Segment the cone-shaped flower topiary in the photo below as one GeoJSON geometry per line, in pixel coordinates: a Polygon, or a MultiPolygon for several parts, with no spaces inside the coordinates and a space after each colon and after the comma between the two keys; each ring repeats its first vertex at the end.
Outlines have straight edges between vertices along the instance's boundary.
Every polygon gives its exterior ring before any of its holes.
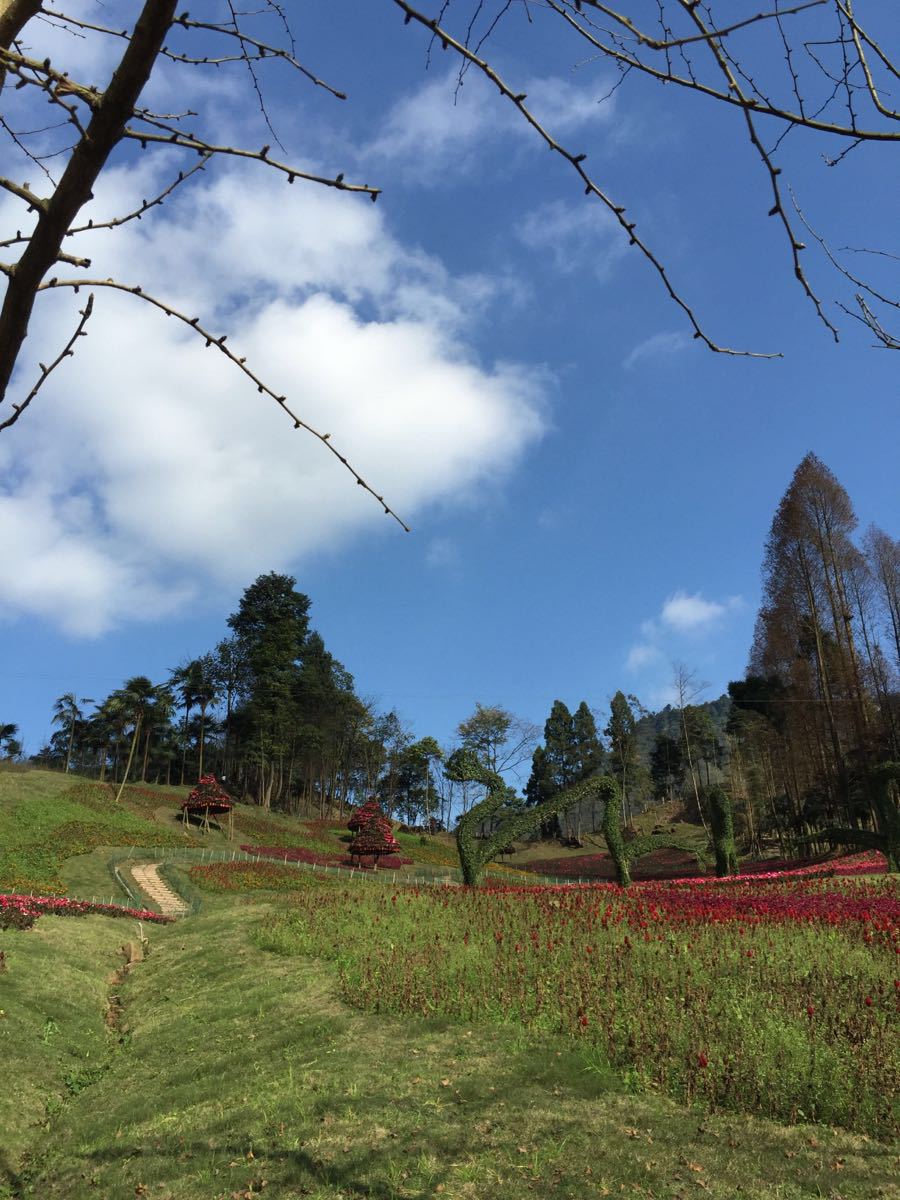
{"type": "Polygon", "coordinates": [[[375,816],[383,816],[383,812],[374,796],[368,800],[362,805],[353,811],[347,824],[347,828],[353,833],[357,833],[366,827],[370,820],[375,816]]]}
{"type": "Polygon", "coordinates": [[[182,808],[201,808],[208,807],[214,811],[229,811],[232,806],[230,798],[213,774],[201,776],[198,783],[192,790],[187,800],[182,803],[182,808]]]}
{"type": "Polygon", "coordinates": [[[400,852],[400,846],[394,837],[390,821],[379,811],[374,811],[367,822],[357,833],[350,846],[349,854],[354,858],[373,857],[376,866],[379,857],[400,852]]]}

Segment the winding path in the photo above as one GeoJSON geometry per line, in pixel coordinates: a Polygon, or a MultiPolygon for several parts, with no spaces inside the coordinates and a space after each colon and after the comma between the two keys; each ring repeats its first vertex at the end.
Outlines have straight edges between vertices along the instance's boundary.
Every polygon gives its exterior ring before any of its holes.
{"type": "Polygon", "coordinates": [[[160,909],[163,915],[172,916],[182,916],[188,912],[190,906],[159,876],[160,863],[140,864],[131,868],[132,877],[138,886],[160,909]]]}

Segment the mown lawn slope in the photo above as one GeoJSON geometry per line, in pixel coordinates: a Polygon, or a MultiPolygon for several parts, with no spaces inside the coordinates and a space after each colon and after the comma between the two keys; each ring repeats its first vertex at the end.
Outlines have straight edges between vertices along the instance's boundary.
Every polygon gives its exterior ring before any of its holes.
{"type": "Polygon", "coordinates": [[[335,967],[317,961],[279,957],[258,948],[254,938],[265,908],[210,900],[204,914],[169,927],[145,930],[151,940],[147,960],[135,966],[116,990],[124,1004],[114,1028],[102,1034],[102,982],[110,966],[109,921],[42,918],[37,928],[14,935],[7,978],[20,978],[16,1002],[2,1020],[9,1023],[3,1065],[14,1073],[46,1051],[41,1041],[45,1009],[54,1000],[36,984],[45,966],[43,957],[53,943],[66,960],[84,962],[90,985],[80,989],[79,1014],[47,1009],[59,1030],[55,1081],[27,1066],[30,1097],[2,1113],[17,1153],[3,1169],[6,1197],[74,1199],[160,1196],[169,1200],[222,1200],[255,1196],[264,1190],[274,1198],[896,1197],[890,1149],[868,1138],[806,1125],[788,1129],[756,1118],[705,1116],[654,1096],[634,1096],[598,1064],[551,1040],[532,1041],[513,1031],[351,1011],[336,999],[335,967]],[[71,1069],[65,1046],[81,1046],[74,1088],[64,1082],[71,1069]],[[106,1037],[101,1064],[96,1047],[106,1037]]]}

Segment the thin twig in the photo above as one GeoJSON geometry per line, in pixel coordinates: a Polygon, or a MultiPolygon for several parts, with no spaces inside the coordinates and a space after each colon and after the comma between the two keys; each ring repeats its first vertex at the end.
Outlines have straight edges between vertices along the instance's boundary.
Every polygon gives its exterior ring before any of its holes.
{"type": "Polygon", "coordinates": [[[88,297],[84,310],[80,310],[80,319],[75,331],[64,348],[53,362],[47,366],[40,364],[41,374],[37,381],[23,401],[18,404],[12,404],[12,415],[0,423],[0,432],[16,423],[21,415],[30,405],[51,373],[68,357],[74,355],[74,347],[78,339],[82,336],[86,336],[85,327],[93,311],[94,296],[92,292],[88,297]]]}
{"type": "Polygon", "coordinates": [[[636,232],[635,222],[627,220],[624,207],[612,200],[589,175],[583,166],[586,155],[572,153],[558,142],[541,124],[525,104],[526,94],[514,91],[488,62],[480,58],[443,28],[420,12],[405,0],[393,0],[404,13],[406,23],[414,21],[433,32],[441,42],[445,42],[486,76],[506,99],[511,102],[546,145],[570,164],[582,181],[586,195],[596,196],[612,214],[629,239],[629,244],[636,246],[657,272],[667,293],[686,315],[694,331],[694,338],[701,341],[713,352],[736,356],[768,359],[782,357],[780,353],[764,353],[732,349],[718,345],[703,330],[690,306],[674,288],[661,261],[636,232]]]}
{"type": "Polygon", "coordinates": [[[295,429],[303,429],[321,442],[353,476],[357,484],[376,499],[386,514],[396,520],[407,533],[411,529],[386,502],[365,480],[348,460],[331,442],[331,434],[320,432],[296,414],[290,406],[285,395],[278,394],[246,365],[246,358],[237,356],[226,344],[227,334],[217,337],[200,325],[198,317],[192,318],[144,290],[141,286],[125,284],[113,279],[64,279],[52,278],[39,286],[39,291],[62,288],[71,288],[77,293],[83,287],[107,288],[137,297],[187,326],[204,340],[207,348],[215,347],[255,385],[258,392],[274,400],[293,422],[295,429]]]}
{"type": "Polygon", "coordinates": [[[289,184],[301,179],[342,191],[367,194],[374,202],[383,190],[366,184],[346,183],[342,172],[335,177],[325,177],[301,170],[295,166],[276,160],[268,156],[269,146],[264,146],[260,151],[252,151],[238,147],[209,143],[194,135],[171,129],[168,135],[125,127],[122,137],[139,142],[143,148],[149,143],[173,146],[193,151],[208,158],[214,155],[229,156],[261,162],[287,176],[289,184]]]}
{"type": "MultiPolygon", "coordinates": [[[[752,113],[745,104],[743,111],[749,138],[760,157],[770,179],[774,202],[767,215],[777,216],[787,235],[796,278],[813,305],[820,320],[832,334],[835,341],[839,340],[838,330],[826,315],[822,303],[810,285],[799,257],[800,252],[806,248],[795,235],[783,203],[779,179],[782,169],[775,165],[758,135],[752,113]]],[[[708,45],[732,92],[739,97],[743,96],[742,89],[723,53],[713,40],[708,45]]],[[[698,13],[696,0],[678,0],[700,31],[705,31],[705,27],[698,13]]]]}

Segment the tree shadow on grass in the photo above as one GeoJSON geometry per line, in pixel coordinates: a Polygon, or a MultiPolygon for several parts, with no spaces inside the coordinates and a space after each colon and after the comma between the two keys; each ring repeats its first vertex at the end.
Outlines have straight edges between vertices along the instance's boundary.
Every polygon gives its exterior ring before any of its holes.
{"type": "Polygon", "coordinates": [[[305,1196],[422,1200],[444,1190],[458,1192],[462,1178],[477,1181],[474,1197],[497,1196],[506,1200],[531,1193],[545,1198],[594,1194],[584,1170],[590,1164],[628,1194],[641,1195],[638,1187],[656,1186],[645,1161],[650,1153],[666,1196],[685,1195],[697,1195],[694,1159],[700,1159],[718,1198],[743,1192],[761,1197],[789,1180],[806,1194],[828,1194],[833,1182],[825,1165],[839,1157],[840,1195],[861,1200],[887,1194],[892,1152],[886,1144],[856,1140],[846,1158],[841,1133],[815,1151],[816,1139],[796,1131],[756,1122],[734,1154],[744,1118],[737,1114],[717,1117],[653,1104],[642,1110],[635,1098],[608,1089],[602,1080],[573,1080],[578,1057],[536,1055],[534,1076],[523,1081],[520,1064],[496,1065],[487,1091],[484,1072],[465,1077],[466,1059],[459,1059],[459,1078],[420,1080],[417,1094],[405,1094],[398,1078],[388,1078],[351,1102],[341,1089],[319,1096],[299,1117],[289,1098],[270,1112],[265,1126],[240,1131],[226,1114],[189,1138],[173,1135],[139,1144],[125,1137],[64,1161],[64,1177],[52,1169],[15,1195],[37,1199],[53,1192],[78,1200],[83,1195],[127,1195],[157,1179],[161,1196],[203,1200],[214,1195],[244,1200],[264,1189],[279,1200],[305,1196]]]}

